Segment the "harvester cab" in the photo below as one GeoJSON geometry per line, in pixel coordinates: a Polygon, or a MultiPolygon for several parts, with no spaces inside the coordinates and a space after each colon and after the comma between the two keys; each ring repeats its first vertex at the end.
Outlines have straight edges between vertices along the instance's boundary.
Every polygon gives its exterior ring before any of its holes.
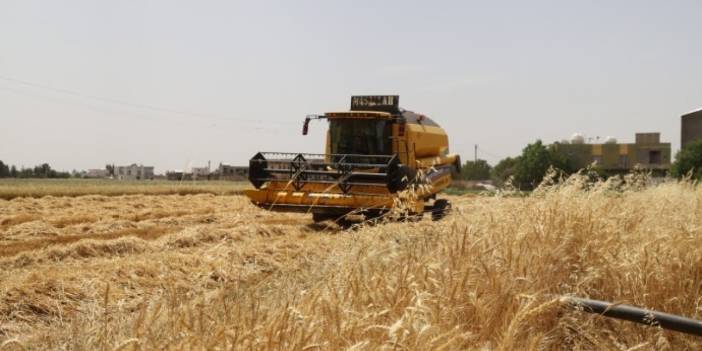
{"type": "Polygon", "coordinates": [[[249,162],[249,178],[255,189],[247,190],[246,194],[254,204],[268,210],[311,213],[315,221],[330,219],[340,219],[350,214],[356,214],[375,217],[397,208],[414,217],[430,210],[434,219],[442,218],[451,205],[445,200],[436,198],[437,193],[449,185],[453,175],[460,170],[460,157],[449,153],[448,138],[444,130],[429,117],[399,108],[399,95],[384,96],[352,96],[350,111],[326,113],[322,115],[310,115],[305,118],[302,135],[308,134],[310,120],[327,119],[329,126],[326,139],[325,154],[313,154],[277,152],[259,152],[249,162]]]}

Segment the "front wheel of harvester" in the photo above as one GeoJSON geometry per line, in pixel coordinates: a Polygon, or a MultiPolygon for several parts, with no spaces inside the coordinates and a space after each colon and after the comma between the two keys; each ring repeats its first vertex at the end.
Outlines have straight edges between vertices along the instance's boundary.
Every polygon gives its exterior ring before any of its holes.
{"type": "Polygon", "coordinates": [[[313,212],[312,214],[312,218],[314,222],[315,223],[319,223],[328,220],[335,220],[338,216],[331,214],[325,213],[313,212]]]}
{"type": "Polygon", "coordinates": [[[437,221],[442,219],[449,213],[451,209],[451,205],[449,201],[445,199],[436,199],[432,208],[432,220],[437,221]]]}
{"type": "Polygon", "coordinates": [[[417,213],[411,212],[405,212],[407,213],[402,213],[399,217],[399,221],[402,222],[418,222],[422,220],[424,213],[422,212],[417,213]]]}

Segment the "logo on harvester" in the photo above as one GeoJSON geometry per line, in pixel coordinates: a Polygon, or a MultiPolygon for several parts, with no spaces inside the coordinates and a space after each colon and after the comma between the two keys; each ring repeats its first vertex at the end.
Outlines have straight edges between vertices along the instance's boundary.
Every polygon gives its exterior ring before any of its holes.
{"type": "Polygon", "coordinates": [[[396,109],[399,105],[399,95],[371,95],[369,96],[351,96],[351,110],[361,110],[365,108],[383,108],[396,109]]]}

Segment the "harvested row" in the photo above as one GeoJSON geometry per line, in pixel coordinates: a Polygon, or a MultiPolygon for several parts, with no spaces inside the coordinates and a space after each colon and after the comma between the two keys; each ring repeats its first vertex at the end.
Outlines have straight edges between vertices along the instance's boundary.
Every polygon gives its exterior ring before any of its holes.
{"type": "Polygon", "coordinates": [[[68,198],[16,199],[0,203],[0,293],[0,336],[15,333],[30,335],[42,328],[53,328],[59,323],[67,323],[91,308],[99,299],[97,291],[111,284],[113,294],[121,295],[125,305],[136,304],[147,296],[160,293],[166,283],[177,283],[184,287],[207,286],[231,278],[224,269],[208,267],[209,271],[200,275],[194,274],[192,268],[200,266],[205,251],[211,246],[243,244],[228,257],[218,257],[223,267],[235,261],[234,267],[258,267],[236,272],[239,279],[270,270],[269,264],[282,258],[265,254],[259,241],[270,242],[271,238],[285,233],[284,227],[303,224],[304,231],[315,233],[318,229],[304,226],[310,220],[299,216],[274,216],[249,206],[246,200],[238,196],[195,195],[191,196],[131,196],[115,197],[91,196],[68,198]],[[140,284],[137,290],[134,279],[143,275],[162,278],[140,284]],[[249,225],[252,217],[272,224],[259,227],[249,225]],[[133,267],[131,274],[124,275],[126,267],[133,267]],[[243,247],[256,247],[252,252],[243,247]],[[135,268],[135,262],[143,262],[135,268]]]}
{"type": "MultiPolygon", "coordinates": [[[[290,260],[299,259],[327,251],[291,242],[283,225],[261,227],[248,225],[240,218],[229,225],[207,223],[193,226],[149,240],[131,236],[106,240],[88,239],[65,245],[52,246],[42,249],[27,251],[13,257],[0,260],[2,297],[0,301],[0,333],[34,333],[39,329],[56,327],[56,323],[66,323],[96,306],[100,300],[99,291],[110,285],[112,295],[120,299],[122,307],[118,313],[130,314],[135,306],[147,299],[160,294],[167,288],[177,287],[179,293],[193,294],[197,291],[208,291],[230,281],[248,281],[262,275],[267,275],[283,266],[291,266],[290,260]]],[[[300,239],[318,232],[312,227],[303,226],[295,238],[300,239]]]]}
{"type": "MultiPolygon", "coordinates": [[[[126,236],[135,236],[147,239],[174,232],[185,227],[207,223],[218,223],[224,225],[241,215],[241,208],[245,203],[241,196],[216,197],[211,195],[197,195],[195,196],[132,196],[113,198],[94,196],[74,198],[17,199],[4,203],[0,210],[0,256],[9,256],[23,251],[42,248],[52,245],[65,244],[88,238],[106,240],[126,236]]],[[[257,214],[263,221],[287,221],[291,224],[298,224],[299,217],[290,219],[273,217],[265,214],[257,214]]]]}
{"type": "Polygon", "coordinates": [[[0,257],[12,256],[22,252],[42,249],[54,245],[64,245],[86,239],[101,240],[112,240],[127,236],[131,236],[146,240],[153,240],[169,233],[176,232],[182,228],[176,227],[157,226],[151,227],[128,229],[124,229],[100,235],[88,234],[63,235],[49,238],[28,240],[10,243],[11,244],[0,245],[0,257]]]}

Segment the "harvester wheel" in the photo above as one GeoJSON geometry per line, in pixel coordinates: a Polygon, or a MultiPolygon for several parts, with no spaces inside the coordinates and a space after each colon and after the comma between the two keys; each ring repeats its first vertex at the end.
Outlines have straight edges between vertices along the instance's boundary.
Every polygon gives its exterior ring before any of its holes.
{"type": "Polygon", "coordinates": [[[317,223],[322,222],[328,220],[334,220],[338,218],[339,216],[333,214],[312,212],[312,216],[313,222],[317,223]]]}
{"type": "Polygon", "coordinates": [[[386,213],[382,211],[374,210],[369,210],[364,212],[365,221],[371,223],[375,223],[381,220],[386,213]]]}
{"type": "Polygon", "coordinates": [[[423,216],[423,212],[417,213],[412,212],[408,213],[405,213],[400,216],[399,220],[402,222],[418,222],[422,220],[423,216]]]}
{"type": "Polygon", "coordinates": [[[446,216],[451,209],[451,205],[449,201],[445,199],[436,199],[434,203],[432,210],[432,221],[436,221],[440,220],[446,216]]]}

